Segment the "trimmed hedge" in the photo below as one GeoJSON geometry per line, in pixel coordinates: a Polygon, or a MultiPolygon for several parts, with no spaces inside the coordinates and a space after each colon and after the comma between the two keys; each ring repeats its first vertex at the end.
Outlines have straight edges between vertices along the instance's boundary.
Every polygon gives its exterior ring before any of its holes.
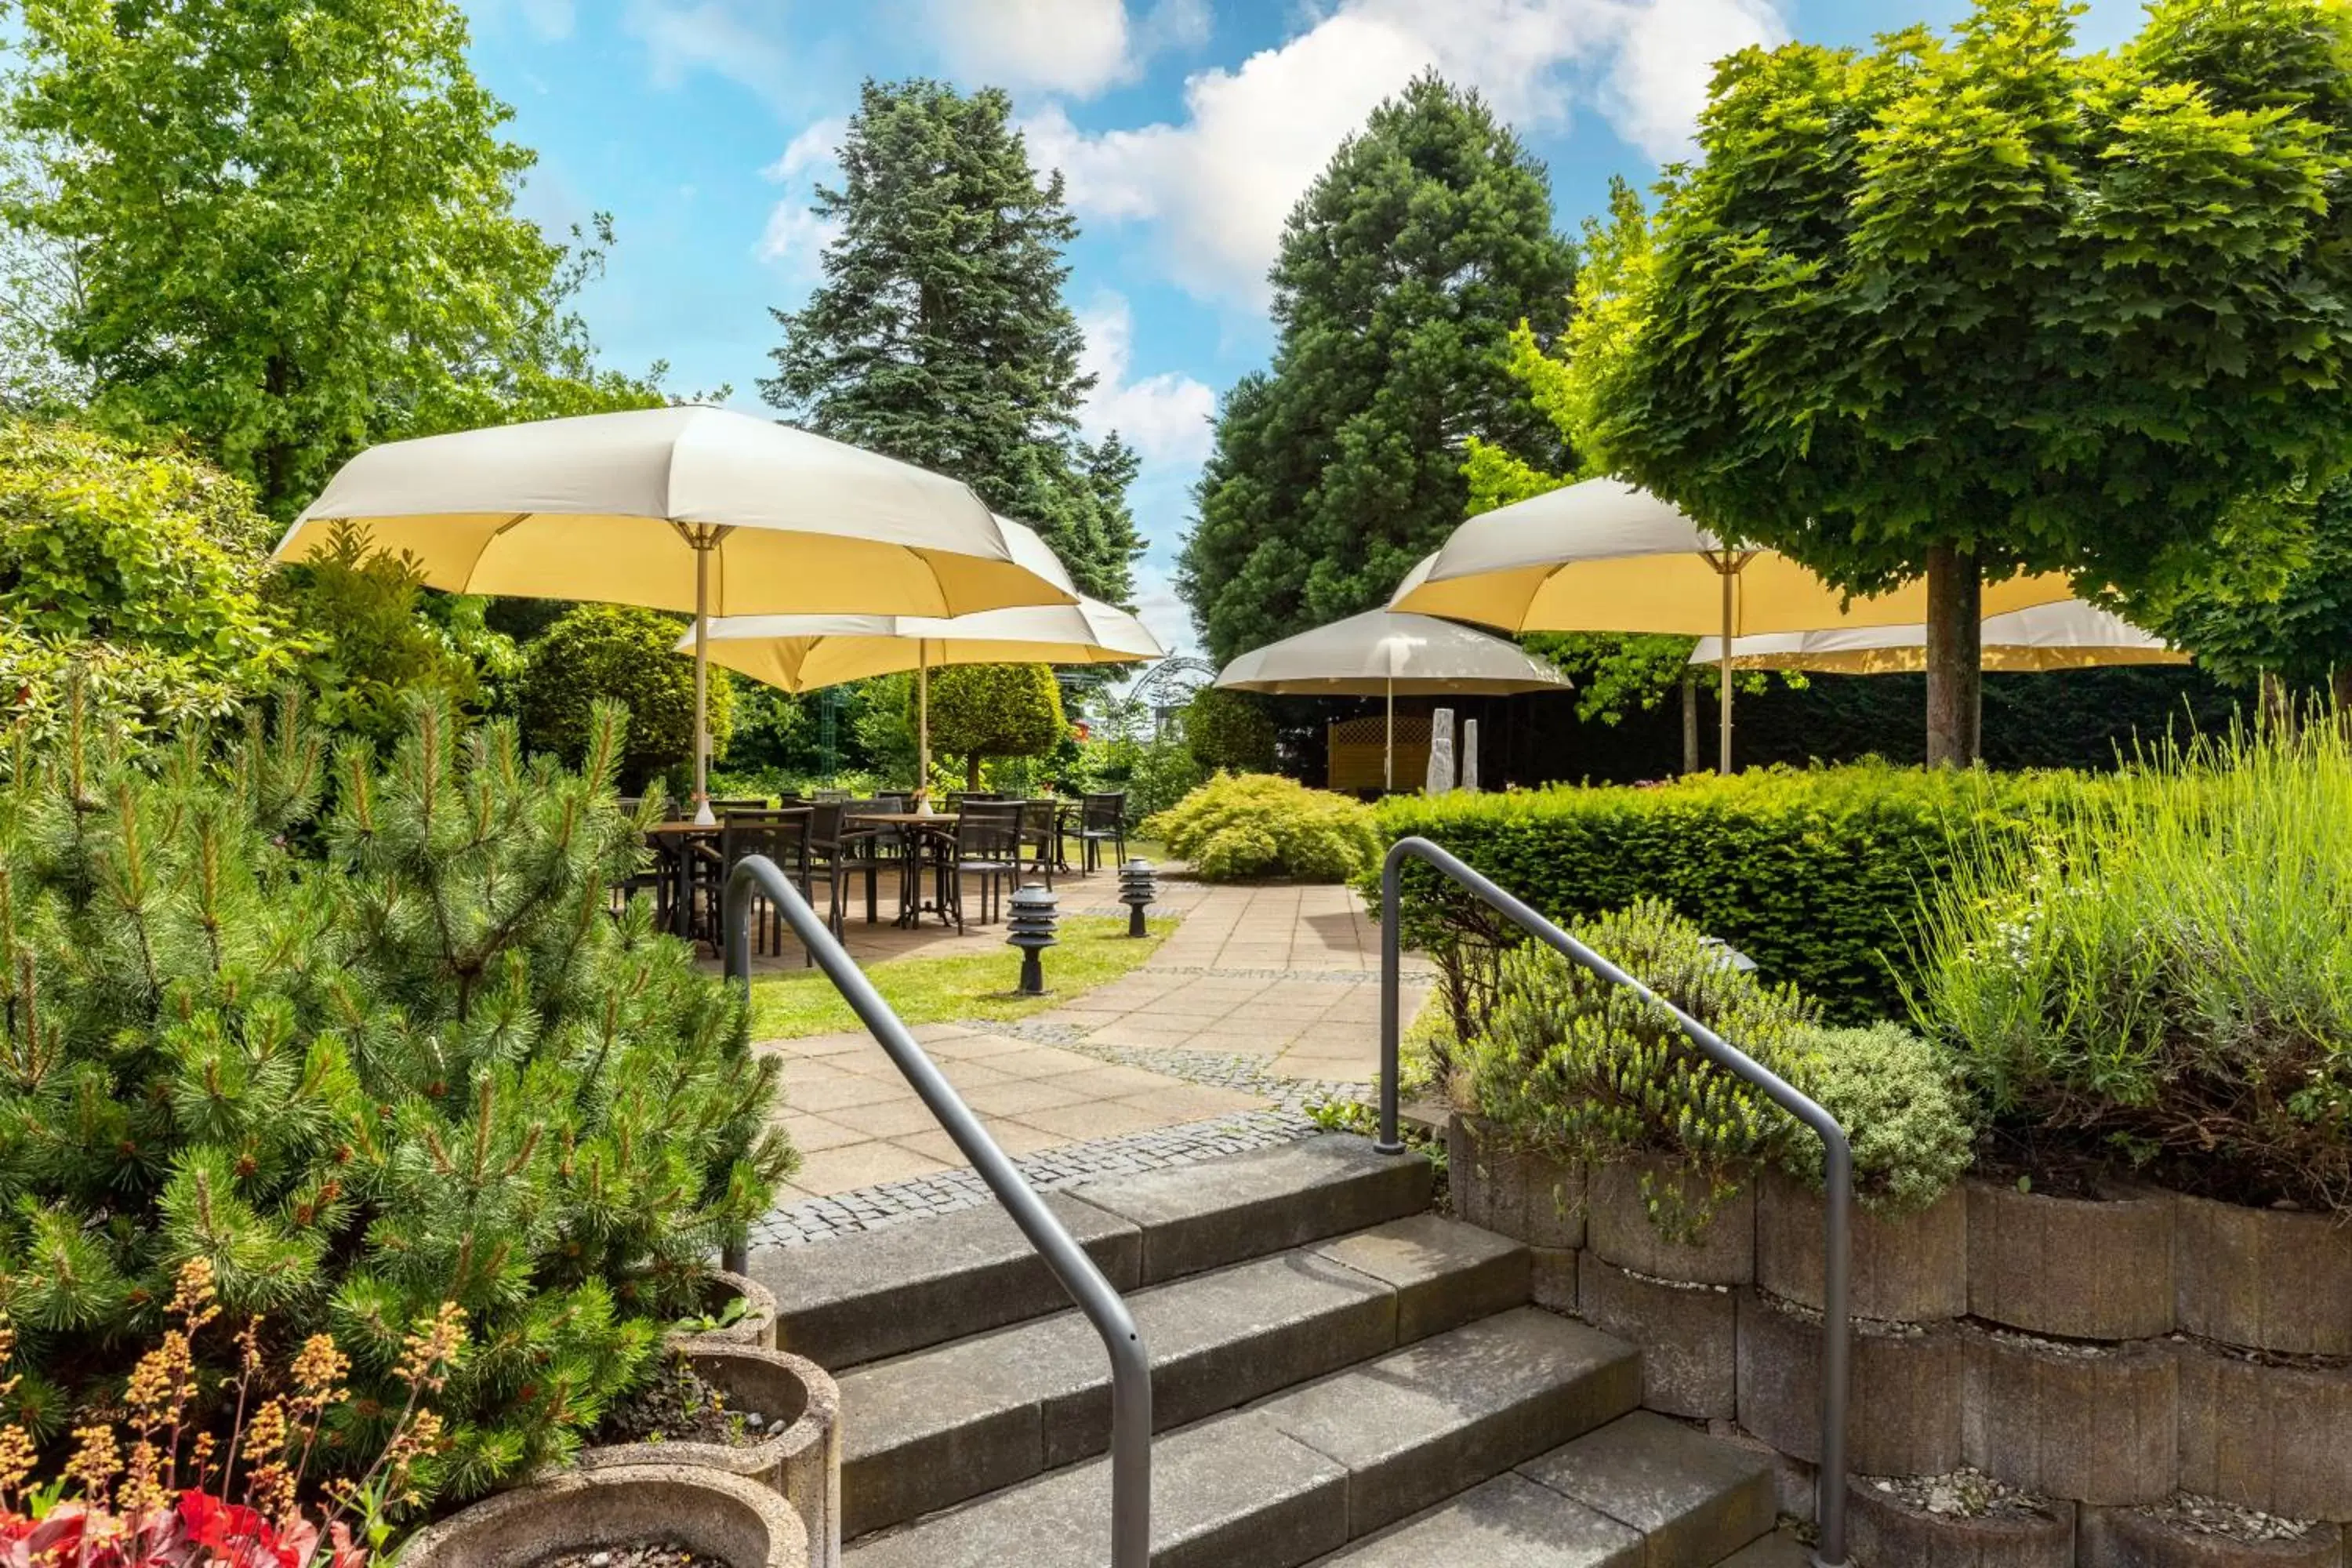
{"type": "MultiPolygon", "coordinates": [[[[1538,792],[1392,797],[1377,809],[1382,843],[1418,834],[1440,844],[1564,925],[1654,897],[1755,960],[1766,979],[1790,982],[1821,1001],[1832,1022],[1859,1023],[1906,1016],[1897,968],[1920,919],[1922,898],[1986,839],[2025,835],[2061,804],[2108,787],[2103,775],[1932,771],[1869,763],[1811,770],[1766,769],[1725,778],[1706,774],[1659,786],[1555,787],[1538,792]]],[[[1426,945],[1438,936],[1435,874],[1416,865],[1406,878],[1406,941],[1426,945]]],[[[1377,900],[1377,867],[1359,882],[1377,900]]]]}

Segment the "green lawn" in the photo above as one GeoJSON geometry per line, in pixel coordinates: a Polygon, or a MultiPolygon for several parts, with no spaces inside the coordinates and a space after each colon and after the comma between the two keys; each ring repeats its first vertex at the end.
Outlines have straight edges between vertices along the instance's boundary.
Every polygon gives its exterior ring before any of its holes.
{"type": "MultiPolygon", "coordinates": [[[[872,965],[867,973],[885,998],[908,1025],[972,1018],[999,1021],[1015,1019],[1061,1005],[1137,967],[1177,924],[1173,919],[1152,919],[1145,939],[1128,939],[1123,917],[1073,917],[1061,922],[1059,943],[1043,954],[1048,994],[1030,998],[1015,992],[1022,953],[1007,945],[985,952],[888,960],[872,965]]],[[[831,984],[819,972],[795,972],[760,978],[753,986],[754,1038],[787,1038],[856,1029],[862,1026],[831,984]]]]}

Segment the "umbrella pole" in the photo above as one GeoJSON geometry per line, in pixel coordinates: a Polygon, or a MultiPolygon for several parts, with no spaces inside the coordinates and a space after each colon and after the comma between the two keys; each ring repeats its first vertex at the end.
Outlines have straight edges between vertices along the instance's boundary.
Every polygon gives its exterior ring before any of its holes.
{"type": "Polygon", "coordinates": [[[928,801],[929,768],[928,710],[928,638],[919,638],[918,698],[919,718],[919,765],[917,787],[919,797],[928,801]]]}
{"type": "Polygon", "coordinates": [[[1386,681],[1386,713],[1384,752],[1384,794],[1393,792],[1393,679],[1391,675],[1386,681]]]}
{"type": "Polygon", "coordinates": [[[1733,772],[1732,756],[1733,704],[1733,642],[1737,575],[1739,569],[1727,550],[1718,566],[1721,587],[1719,751],[1718,773],[1727,775],[1733,772]]]}
{"type": "Polygon", "coordinates": [[[695,824],[706,826],[716,825],[708,793],[709,737],[708,727],[708,572],[711,547],[698,542],[695,545],[697,560],[697,597],[695,625],[694,739],[695,763],[695,824]]]}

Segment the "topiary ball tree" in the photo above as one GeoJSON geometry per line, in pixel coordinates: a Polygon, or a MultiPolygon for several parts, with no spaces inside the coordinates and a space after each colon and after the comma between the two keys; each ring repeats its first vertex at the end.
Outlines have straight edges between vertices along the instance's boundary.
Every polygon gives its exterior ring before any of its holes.
{"type": "Polygon", "coordinates": [[[1227,770],[1244,773],[1273,772],[1276,763],[1276,734],[1273,721],[1259,703],[1242,694],[1206,686],[1193,696],[1184,711],[1183,733],[1192,756],[1204,771],[1227,770]]]}
{"type": "Polygon", "coordinates": [[[988,757],[1042,756],[1051,752],[1068,732],[1058,685],[1050,668],[1043,664],[956,665],[933,671],[929,678],[929,708],[931,742],[940,751],[965,758],[967,788],[980,789],[982,763],[988,757]]]}
{"type": "MultiPolygon", "coordinates": [[[[531,750],[549,752],[576,767],[588,751],[597,702],[616,701],[628,710],[627,741],[618,766],[623,787],[635,790],[693,758],[693,660],[674,650],[688,623],[676,616],[632,606],[583,604],[567,612],[530,646],[519,696],[523,734],[531,750]]],[[[713,667],[709,689],[709,718],[714,756],[723,755],[732,729],[732,687],[727,672],[713,667]]]]}

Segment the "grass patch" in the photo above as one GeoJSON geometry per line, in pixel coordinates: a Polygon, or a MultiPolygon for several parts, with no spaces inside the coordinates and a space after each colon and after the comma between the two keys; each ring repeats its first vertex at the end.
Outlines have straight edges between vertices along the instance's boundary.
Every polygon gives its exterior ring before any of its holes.
{"type": "MultiPolygon", "coordinates": [[[[1043,955],[1048,994],[1026,997],[1015,992],[1022,954],[1011,946],[945,956],[912,956],[877,963],[866,971],[878,990],[907,1025],[969,1019],[1011,1021],[1060,1005],[1136,968],[1155,950],[1177,923],[1173,919],[1152,918],[1145,939],[1129,939],[1123,917],[1067,918],[1060,924],[1059,943],[1043,955]]],[[[863,1026],[820,971],[762,976],[753,986],[753,1037],[760,1039],[791,1038],[858,1029],[863,1026]]]]}

